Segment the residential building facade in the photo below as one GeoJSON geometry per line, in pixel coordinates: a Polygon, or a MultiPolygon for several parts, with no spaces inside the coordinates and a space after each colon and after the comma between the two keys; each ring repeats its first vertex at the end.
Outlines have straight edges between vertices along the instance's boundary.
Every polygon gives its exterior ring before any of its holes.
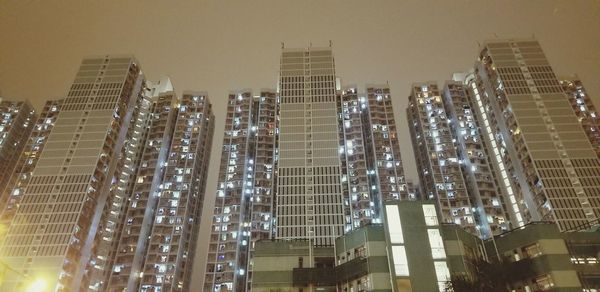
{"type": "Polygon", "coordinates": [[[485,43],[473,71],[465,74],[457,74],[440,89],[436,82],[415,83],[408,101],[407,115],[420,178],[425,196],[437,200],[444,222],[457,223],[483,239],[535,221],[555,221],[562,231],[586,229],[598,223],[600,216],[600,201],[597,196],[600,191],[600,162],[595,144],[596,124],[596,110],[578,82],[564,82],[561,86],[536,40],[496,40],[485,43]]]}
{"type": "Polygon", "coordinates": [[[275,183],[277,134],[278,110],[277,94],[272,90],[263,90],[256,96],[249,90],[233,92],[229,94],[222,154],[209,246],[204,287],[205,291],[243,291],[250,289],[252,277],[252,258],[256,240],[273,238],[274,215],[273,210],[275,199],[274,193],[275,183]]]}
{"type": "Polygon", "coordinates": [[[390,291],[399,292],[422,291],[444,291],[450,276],[450,267],[441,231],[442,227],[438,219],[435,204],[431,202],[413,201],[388,201],[384,203],[384,219],[382,224],[372,224],[359,227],[337,238],[334,246],[326,247],[311,246],[307,240],[263,240],[256,243],[255,276],[252,287],[254,291],[264,292],[271,291],[390,291]]]}
{"type": "Polygon", "coordinates": [[[0,96],[0,209],[2,209],[9,194],[11,187],[11,176],[17,166],[21,154],[24,150],[34,126],[37,116],[31,104],[26,101],[15,102],[4,100],[0,96]]]}
{"type": "Polygon", "coordinates": [[[568,98],[574,111],[577,116],[582,127],[591,143],[600,158],[600,115],[592,102],[591,96],[588,93],[582,83],[577,76],[568,76],[570,77],[561,78],[560,83],[568,98]]]}
{"type": "Polygon", "coordinates": [[[477,234],[484,238],[510,230],[511,224],[510,214],[506,210],[505,198],[509,198],[507,189],[499,186],[497,174],[491,165],[488,151],[481,134],[481,126],[475,115],[473,102],[465,85],[461,82],[447,81],[444,86],[443,93],[444,106],[453,136],[454,142],[466,187],[474,207],[473,212],[477,226],[477,234]]]}
{"type": "Polygon", "coordinates": [[[123,226],[117,244],[107,286],[107,291],[121,291],[125,289],[138,291],[187,291],[191,282],[192,259],[194,258],[201,216],[214,128],[214,115],[206,93],[185,91],[181,98],[177,97],[169,81],[165,80],[150,89],[152,96],[143,148],[131,193],[125,210],[123,226]]]}
{"type": "Polygon", "coordinates": [[[477,105],[476,109],[479,119],[486,125],[481,127],[486,144],[494,148],[489,153],[503,183],[512,190],[507,201],[515,218],[515,227],[534,221],[554,221],[561,231],[587,229],[591,225],[597,224],[600,217],[600,199],[597,195],[600,191],[600,161],[592,144],[584,131],[572,106],[537,41],[529,40],[498,40],[486,42],[483,46],[472,76],[466,80],[477,105]]]}
{"type": "Polygon", "coordinates": [[[331,48],[312,48],[306,49],[282,49],[279,82],[280,106],[278,168],[276,208],[277,218],[275,237],[279,239],[307,238],[316,245],[332,245],[334,239],[343,233],[346,222],[341,179],[342,173],[339,150],[340,136],[336,97],[336,78],[333,54],[331,48]]]}
{"type": "Polygon", "coordinates": [[[462,162],[459,158],[455,145],[456,139],[451,127],[451,123],[445,109],[441,91],[436,82],[417,83],[413,84],[407,111],[407,117],[415,154],[418,172],[425,198],[436,200],[444,222],[459,224],[475,234],[485,225],[478,224],[482,221],[473,214],[476,204],[475,198],[468,192],[461,166],[462,162]]]}
{"type": "MultiPolygon", "coordinates": [[[[79,290],[87,286],[88,264],[94,252],[94,238],[110,193],[111,183],[117,169],[118,161],[134,106],[141,92],[143,77],[136,60],[130,57],[107,57],[84,59],[66,98],[60,102],[60,107],[47,138],[41,137],[43,148],[38,158],[33,156],[27,161],[35,161],[35,165],[30,174],[26,174],[24,188],[14,188],[12,197],[19,197],[19,203],[9,206],[11,215],[2,217],[9,218],[7,234],[0,248],[0,253],[5,262],[14,269],[33,278],[43,274],[49,279],[48,285],[58,291],[79,290]]],[[[23,287],[24,278],[14,277],[5,280],[0,286],[1,290],[17,290],[23,287]]]]}
{"type": "Polygon", "coordinates": [[[382,206],[385,201],[412,200],[417,199],[416,191],[410,190],[405,179],[391,100],[389,85],[366,85],[366,93],[359,93],[358,88],[354,86],[344,88],[339,96],[339,110],[341,118],[340,128],[342,133],[340,151],[342,156],[343,172],[342,179],[345,198],[344,205],[350,205],[350,216],[346,216],[346,224],[345,231],[348,232],[355,228],[373,223],[382,223],[382,206]]]}
{"type": "Polygon", "coordinates": [[[476,260],[482,260],[490,264],[502,275],[497,275],[496,279],[502,278],[507,291],[594,291],[600,289],[600,275],[598,254],[600,243],[600,236],[597,229],[575,232],[560,232],[558,226],[553,222],[533,222],[483,241],[477,237],[465,231],[457,225],[442,225],[442,233],[446,250],[451,274],[455,276],[465,275],[470,279],[477,281],[476,260]]]}
{"type": "Polygon", "coordinates": [[[354,85],[342,90],[336,77],[332,48],[311,48],[305,49],[284,48],[282,52],[278,92],[263,90],[255,97],[250,90],[235,91],[229,95],[224,140],[204,285],[205,291],[251,291],[253,284],[254,250],[257,240],[305,240],[315,247],[331,248],[338,237],[362,226],[381,223],[383,219],[382,207],[385,201],[416,200],[417,191],[409,189],[405,180],[390,93],[389,85],[367,85],[363,94],[354,85]]]}
{"type": "Polygon", "coordinates": [[[179,99],[167,77],[156,83],[146,82],[137,60],[128,56],[104,56],[84,59],[66,98],[47,102],[37,122],[31,122],[33,132],[10,178],[11,187],[3,199],[0,221],[6,227],[0,241],[0,253],[5,264],[15,274],[0,282],[0,290],[22,290],[34,279],[43,278],[52,291],[120,291],[126,290],[155,291],[184,291],[189,289],[204,196],[214,128],[214,115],[206,93],[185,91],[179,99]]]}

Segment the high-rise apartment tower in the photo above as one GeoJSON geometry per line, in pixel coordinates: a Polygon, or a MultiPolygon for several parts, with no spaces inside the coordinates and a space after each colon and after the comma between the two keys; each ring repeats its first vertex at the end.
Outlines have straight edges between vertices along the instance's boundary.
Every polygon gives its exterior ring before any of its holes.
{"type": "MultiPolygon", "coordinates": [[[[66,98],[62,101],[51,130],[47,136],[38,139],[46,140],[39,158],[32,158],[36,164],[30,174],[25,174],[23,188],[18,187],[13,190],[11,195],[18,198],[19,203],[12,206],[7,235],[0,247],[0,255],[9,266],[27,276],[33,278],[42,276],[49,281],[48,285],[57,291],[76,291],[87,288],[90,272],[88,262],[94,257],[98,228],[104,218],[103,211],[111,195],[111,185],[119,167],[118,158],[122,149],[131,116],[143,83],[143,77],[136,61],[130,57],[107,57],[84,59],[66,98]]],[[[11,277],[4,280],[0,289],[10,291],[20,289],[26,279],[22,277],[11,277]]]]}
{"type": "Polygon", "coordinates": [[[203,203],[214,124],[212,109],[206,93],[185,91],[182,98],[177,97],[169,80],[165,79],[149,88],[150,103],[146,119],[139,119],[144,136],[135,176],[125,211],[121,230],[118,235],[112,267],[106,288],[109,291],[185,291],[190,288],[192,263],[194,257],[203,203]]]}
{"type": "Polygon", "coordinates": [[[343,234],[346,223],[341,179],[342,175],[341,160],[339,152],[340,142],[336,96],[336,80],[334,59],[331,48],[312,48],[306,49],[282,49],[279,82],[280,106],[278,167],[276,208],[277,220],[275,236],[279,239],[294,239],[303,238],[311,241],[316,245],[332,245],[335,238],[343,234]]]}
{"type": "Polygon", "coordinates": [[[36,116],[35,111],[28,101],[14,102],[3,100],[0,96],[0,210],[2,209],[8,196],[7,192],[10,188],[11,176],[14,171],[21,153],[25,148],[35,122],[36,116]]]}
{"type": "Polygon", "coordinates": [[[503,195],[505,191],[498,187],[497,180],[491,166],[481,134],[479,122],[474,115],[472,102],[464,85],[460,82],[448,81],[441,90],[435,82],[414,83],[407,110],[407,116],[417,163],[418,172],[427,198],[436,200],[444,222],[454,223],[462,226],[471,232],[485,238],[508,230],[510,226],[508,214],[504,209],[503,195]]]}
{"type": "Polygon", "coordinates": [[[254,250],[254,245],[257,240],[273,238],[273,212],[275,180],[277,132],[277,94],[272,90],[263,90],[256,97],[250,90],[234,91],[229,95],[218,185],[208,253],[205,281],[205,291],[245,291],[250,288],[252,276],[252,257],[254,250]]]}
{"type": "Polygon", "coordinates": [[[600,216],[600,159],[578,120],[571,104],[547,60],[538,42],[532,39],[522,40],[495,40],[484,43],[475,67],[474,74],[466,80],[472,95],[486,145],[502,187],[510,190],[506,199],[508,208],[514,215],[516,227],[532,221],[555,221],[561,231],[582,229],[598,223],[600,216]]]}

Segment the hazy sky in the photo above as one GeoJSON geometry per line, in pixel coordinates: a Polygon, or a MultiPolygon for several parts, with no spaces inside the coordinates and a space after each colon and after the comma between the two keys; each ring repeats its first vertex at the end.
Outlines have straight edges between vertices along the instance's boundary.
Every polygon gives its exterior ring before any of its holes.
{"type": "MultiPolygon", "coordinates": [[[[60,98],[66,94],[82,58],[88,55],[135,54],[148,80],[158,80],[161,75],[170,76],[178,92],[188,89],[208,91],[216,113],[216,126],[204,221],[209,224],[216,186],[226,99],[229,90],[243,88],[276,88],[281,41],[288,47],[327,46],[332,40],[338,73],[344,84],[390,83],[406,170],[410,178],[417,179],[406,120],[405,109],[410,84],[415,81],[436,80],[440,82],[450,78],[453,72],[468,70],[474,62],[478,52],[478,42],[496,38],[517,38],[534,36],[538,39],[557,75],[578,74],[596,103],[600,107],[600,1],[430,1],[335,1],[331,0],[309,1],[231,1],[16,1],[0,0],[0,95],[10,99],[28,99],[38,108],[48,99],[60,98]]],[[[200,240],[199,255],[205,253],[208,226],[204,223],[200,240]]],[[[196,273],[204,271],[201,262],[197,261],[196,273]]]]}

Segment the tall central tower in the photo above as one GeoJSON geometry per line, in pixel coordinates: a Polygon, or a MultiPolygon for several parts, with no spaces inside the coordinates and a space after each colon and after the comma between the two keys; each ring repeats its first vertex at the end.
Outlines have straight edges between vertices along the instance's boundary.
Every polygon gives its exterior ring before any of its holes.
{"type": "Polygon", "coordinates": [[[344,217],[343,196],[340,178],[341,170],[338,119],[336,99],[336,84],[334,60],[331,48],[310,48],[306,49],[284,49],[281,56],[279,87],[280,93],[280,118],[279,155],[276,209],[277,218],[276,227],[276,239],[290,239],[301,238],[311,240],[314,245],[332,245],[335,238],[343,233],[344,217]]]}
{"type": "MultiPolygon", "coordinates": [[[[229,95],[219,177],[207,260],[204,291],[226,291],[247,292],[254,288],[254,281],[263,282],[266,274],[255,274],[254,249],[257,241],[271,239],[286,241],[304,240],[315,246],[332,246],[336,238],[359,227],[373,223],[381,223],[381,202],[415,198],[408,194],[403,172],[389,87],[385,85],[367,85],[365,93],[358,93],[354,86],[341,91],[335,76],[334,60],[331,48],[311,48],[307,49],[282,49],[278,92],[263,90],[255,97],[250,90],[235,91],[229,95]]],[[[332,256],[327,259],[320,258],[322,264],[334,263],[332,256]]],[[[308,262],[306,268],[316,265],[308,262]]]]}

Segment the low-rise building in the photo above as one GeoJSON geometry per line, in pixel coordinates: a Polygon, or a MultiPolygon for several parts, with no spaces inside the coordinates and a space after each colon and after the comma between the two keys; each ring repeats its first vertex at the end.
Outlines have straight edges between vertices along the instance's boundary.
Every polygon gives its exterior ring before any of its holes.
{"type": "Polygon", "coordinates": [[[447,263],[438,217],[433,203],[416,201],[400,201],[385,203],[385,223],[364,226],[337,238],[333,247],[311,247],[308,241],[260,241],[256,243],[253,265],[254,275],[252,289],[257,292],[278,291],[300,292],[309,291],[443,291],[450,274],[447,263]]]}
{"type": "Polygon", "coordinates": [[[529,224],[486,240],[481,239],[455,224],[440,224],[434,203],[426,201],[401,201],[385,204],[385,223],[364,226],[337,238],[333,247],[311,247],[308,241],[265,240],[256,242],[255,255],[252,263],[254,274],[252,289],[258,292],[353,291],[377,291],[410,292],[450,291],[450,280],[462,278],[468,281],[487,281],[496,287],[506,286],[506,291],[587,291],[600,291],[600,233],[596,230],[561,233],[554,222],[538,222],[529,224]]]}
{"type": "Polygon", "coordinates": [[[553,222],[535,222],[483,241],[465,231],[457,225],[442,225],[442,231],[448,256],[448,261],[452,275],[462,275],[473,280],[478,280],[475,271],[477,259],[482,259],[495,266],[494,270],[500,273],[495,277],[506,279],[507,291],[600,291],[600,233],[596,230],[561,233],[553,222]]]}

